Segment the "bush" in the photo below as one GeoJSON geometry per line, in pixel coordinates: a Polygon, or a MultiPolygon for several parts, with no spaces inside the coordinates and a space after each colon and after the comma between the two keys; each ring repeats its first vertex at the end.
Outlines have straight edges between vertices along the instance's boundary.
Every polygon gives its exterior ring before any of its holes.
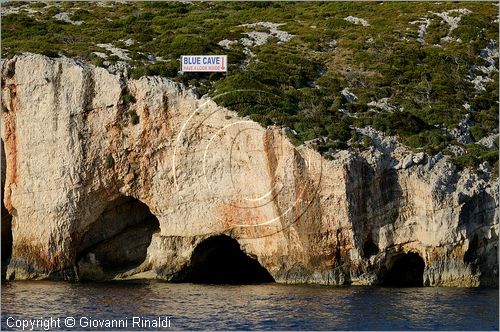
{"type": "Polygon", "coordinates": [[[166,62],[161,62],[153,64],[144,65],[140,65],[131,69],[129,72],[131,79],[137,79],[143,76],[158,76],[169,77],[171,78],[176,77],[179,70],[179,63],[176,61],[170,61],[166,62]]]}
{"type": "Polygon", "coordinates": [[[134,96],[128,93],[126,93],[122,95],[122,100],[125,105],[128,105],[132,103],[132,104],[136,102],[136,100],[134,96]]]}
{"type": "Polygon", "coordinates": [[[348,146],[345,142],[339,141],[329,141],[328,143],[321,145],[318,146],[318,151],[322,153],[328,152],[330,149],[335,150],[339,150],[346,149],[349,147],[348,146]]]}
{"type": "Polygon", "coordinates": [[[499,175],[499,161],[497,160],[494,165],[492,171],[492,177],[493,179],[497,179],[499,175]]]}
{"type": "Polygon", "coordinates": [[[85,21],[90,19],[90,20],[94,19],[94,15],[90,12],[87,10],[82,9],[78,9],[71,15],[70,19],[74,21],[85,21]]]}
{"type": "Polygon", "coordinates": [[[470,128],[470,133],[471,133],[474,140],[476,142],[478,141],[485,136],[485,131],[480,124],[476,124],[470,128]]]}
{"type": "Polygon", "coordinates": [[[351,137],[351,130],[346,122],[342,121],[338,121],[340,122],[333,123],[326,126],[327,131],[328,133],[328,137],[333,140],[339,140],[345,142],[351,137]]]}
{"type": "Polygon", "coordinates": [[[137,114],[135,110],[129,110],[126,114],[130,119],[130,120],[133,125],[137,125],[139,122],[139,116],[137,114]]]}
{"type": "Polygon", "coordinates": [[[492,133],[496,129],[498,129],[499,114],[498,109],[498,105],[495,107],[491,107],[485,110],[475,112],[472,114],[472,118],[483,131],[483,136],[486,136],[492,133]]]}
{"type": "Polygon", "coordinates": [[[439,129],[434,129],[430,130],[426,130],[416,134],[404,137],[402,137],[402,143],[406,145],[414,150],[419,151],[423,151],[429,154],[434,154],[444,149],[450,143],[450,139],[447,134],[443,131],[439,129]]]}
{"type": "Polygon", "coordinates": [[[373,125],[375,129],[382,131],[390,135],[408,136],[409,135],[417,134],[427,129],[430,129],[430,126],[418,117],[408,112],[404,111],[399,111],[392,113],[380,113],[374,117],[373,121],[373,125]]]}
{"type": "Polygon", "coordinates": [[[364,135],[361,142],[362,144],[365,148],[369,148],[369,147],[373,146],[374,142],[373,142],[372,138],[371,138],[368,136],[364,135]]]}
{"type": "Polygon", "coordinates": [[[202,36],[193,34],[179,34],[175,35],[170,45],[171,51],[176,58],[180,57],[181,55],[196,54],[205,54],[210,53],[213,47],[210,43],[207,38],[203,38],[202,36]]]}

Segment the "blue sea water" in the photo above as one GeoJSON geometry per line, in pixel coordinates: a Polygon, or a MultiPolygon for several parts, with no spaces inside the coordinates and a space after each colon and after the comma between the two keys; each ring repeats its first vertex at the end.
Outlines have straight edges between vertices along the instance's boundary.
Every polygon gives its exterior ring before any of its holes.
{"type": "MultiPolygon", "coordinates": [[[[170,327],[150,329],[181,330],[383,330],[499,330],[499,289],[434,288],[342,287],[267,284],[236,286],[177,284],[150,281],[91,283],[78,283],[35,281],[3,283],[1,296],[2,330],[10,330],[13,324],[37,320],[41,322],[59,318],[59,329],[82,329],[102,330],[106,328],[99,324],[119,320],[128,324],[123,330],[144,329],[132,325],[134,316],[137,322],[144,322],[151,325],[154,320],[163,319],[164,324],[168,320],[170,327]],[[64,326],[67,317],[73,318],[74,327],[64,326]],[[95,327],[83,326],[91,322],[95,327]]],[[[44,329],[40,322],[38,330],[44,329]]]]}

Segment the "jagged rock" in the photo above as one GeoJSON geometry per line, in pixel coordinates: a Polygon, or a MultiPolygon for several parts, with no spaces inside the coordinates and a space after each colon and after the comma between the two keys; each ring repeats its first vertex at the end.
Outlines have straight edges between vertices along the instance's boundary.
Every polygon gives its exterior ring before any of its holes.
{"type": "Polygon", "coordinates": [[[453,137],[459,142],[463,144],[469,144],[473,142],[473,140],[470,131],[470,127],[472,123],[471,113],[467,113],[464,117],[459,123],[456,128],[455,128],[450,132],[453,137]]]}
{"type": "Polygon", "coordinates": [[[448,147],[447,145],[447,150],[454,156],[461,156],[466,154],[466,150],[462,146],[454,145],[449,145],[448,147]]]}
{"type": "Polygon", "coordinates": [[[124,76],[127,76],[128,68],[129,70],[130,66],[127,62],[123,61],[118,61],[114,63],[109,63],[108,61],[107,68],[107,69],[109,73],[118,75],[122,73],[123,73],[124,76]]]}
{"type": "Polygon", "coordinates": [[[393,106],[389,104],[389,98],[383,98],[377,101],[372,101],[367,104],[367,106],[373,107],[386,112],[390,112],[395,110],[396,108],[393,106]]]}
{"type": "Polygon", "coordinates": [[[286,127],[282,129],[285,134],[289,134],[289,133],[295,136],[299,134],[295,131],[295,130],[288,127],[286,127]]]}
{"type": "Polygon", "coordinates": [[[145,259],[138,266],[122,268],[113,278],[138,277],[179,280],[185,271],[196,264],[191,259],[209,237],[225,235],[236,240],[242,252],[255,259],[278,283],[377,284],[384,280],[387,268],[410,252],[418,254],[424,265],[422,276],[425,286],[461,286],[498,285],[498,186],[464,170],[460,172],[442,156],[429,157],[426,166],[409,172],[414,156],[399,147],[386,152],[374,148],[364,152],[334,151],[331,160],[326,160],[315,150],[306,146],[294,147],[279,128],[264,128],[218,105],[207,97],[197,99],[191,92],[164,78],[147,76],[135,81],[67,58],[51,59],[44,56],[27,54],[2,61],[2,141],[5,154],[4,207],[12,219],[12,254],[6,275],[10,279],[71,278],[75,270],[80,277],[101,278],[110,278],[104,258],[113,264],[118,250],[125,250],[131,260],[145,259]],[[133,95],[136,101],[132,107],[122,102],[124,92],[133,95]],[[402,169],[393,172],[390,165],[404,155],[402,169]],[[130,122],[128,106],[134,108],[138,118],[136,125],[130,122]],[[157,220],[158,229],[147,228],[151,219],[157,220]],[[94,264],[89,257],[90,252],[100,257],[94,264]]]}
{"type": "Polygon", "coordinates": [[[499,134],[492,134],[479,140],[477,143],[482,145],[489,149],[499,148],[498,147],[496,142],[498,139],[499,134]]]}
{"type": "Polygon", "coordinates": [[[414,155],[410,154],[406,156],[402,161],[401,167],[404,169],[406,169],[412,166],[413,164],[413,156],[414,155]]]}
{"type": "Polygon", "coordinates": [[[341,92],[342,95],[348,103],[353,102],[357,100],[358,99],[356,95],[349,90],[348,88],[344,88],[341,92]]]}
{"type": "Polygon", "coordinates": [[[311,145],[319,145],[324,144],[328,142],[328,137],[319,137],[314,139],[306,141],[304,143],[306,146],[311,145]]]}
{"type": "Polygon", "coordinates": [[[344,20],[352,23],[358,25],[366,26],[370,26],[370,24],[365,20],[361,18],[350,16],[348,16],[344,18],[344,20]]]}
{"type": "Polygon", "coordinates": [[[479,171],[483,173],[490,174],[492,170],[492,169],[489,163],[487,162],[482,162],[479,167],[479,171]]]}
{"type": "Polygon", "coordinates": [[[430,157],[427,161],[426,168],[428,170],[432,169],[435,164],[444,157],[443,156],[443,155],[440,151],[439,153],[435,155],[430,157]]]}
{"type": "Polygon", "coordinates": [[[422,152],[420,152],[418,153],[412,157],[412,160],[413,164],[417,165],[424,161],[425,157],[425,154],[422,152]]]}
{"type": "Polygon", "coordinates": [[[355,128],[357,132],[363,135],[370,137],[373,143],[376,148],[384,153],[388,154],[396,150],[401,145],[399,145],[395,136],[387,136],[370,126],[367,126],[363,128],[355,128]]]}

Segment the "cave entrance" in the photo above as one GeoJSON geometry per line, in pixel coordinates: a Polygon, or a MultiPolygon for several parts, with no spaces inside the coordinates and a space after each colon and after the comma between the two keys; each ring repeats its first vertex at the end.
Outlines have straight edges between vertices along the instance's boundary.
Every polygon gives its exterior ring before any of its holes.
{"type": "Polygon", "coordinates": [[[109,275],[129,271],[137,267],[146,260],[147,250],[151,242],[153,234],[160,230],[158,219],[151,213],[147,205],[132,197],[122,196],[110,202],[95,222],[91,224],[81,240],[77,253],[77,259],[79,270],[89,279],[100,279],[109,275]]]}
{"type": "Polygon", "coordinates": [[[10,262],[11,257],[12,253],[13,240],[12,233],[12,216],[8,212],[3,203],[3,198],[2,196],[1,215],[1,279],[4,280],[6,275],[7,268],[10,262]]]}
{"type": "Polygon", "coordinates": [[[251,258],[242,251],[238,242],[229,236],[221,235],[211,237],[201,242],[195,249],[191,257],[190,266],[181,274],[182,276],[179,281],[186,282],[208,284],[256,284],[261,283],[274,282],[273,278],[267,270],[261,266],[257,259],[251,258]]]}
{"type": "Polygon", "coordinates": [[[397,257],[388,271],[385,280],[384,285],[394,287],[423,287],[423,274],[425,266],[424,260],[416,253],[407,253],[397,257]]]}
{"type": "Polygon", "coordinates": [[[369,258],[373,256],[378,254],[379,250],[378,246],[374,243],[371,237],[368,237],[363,244],[363,256],[368,259],[369,258]]]}

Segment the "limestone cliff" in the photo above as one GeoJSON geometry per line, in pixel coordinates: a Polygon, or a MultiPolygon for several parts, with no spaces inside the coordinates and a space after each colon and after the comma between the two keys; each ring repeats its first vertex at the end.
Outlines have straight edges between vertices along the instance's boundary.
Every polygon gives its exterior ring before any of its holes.
{"type": "Polygon", "coordinates": [[[443,156],[414,155],[400,146],[378,146],[366,152],[337,151],[327,160],[309,146],[294,147],[280,128],[265,128],[226,109],[207,97],[200,98],[165,78],[152,77],[130,80],[99,68],[66,58],[52,59],[38,55],[26,54],[2,62],[2,137],[6,166],[3,201],[8,215],[3,213],[2,220],[12,217],[12,254],[7,271],[8,279],[81,279],[142,277],[180,281],[194,263],[193,254],[203,241],[216,235],[226,235],[238,241],[243,252],[266,269],[275,281],[287,283],[348,284],[378,284],[389,280],[397,265],[409,264],[422,269],[423,284],[433,286],[465,286],[498,285],[498,185],[485,173],[458,172],[443,156]]]}

